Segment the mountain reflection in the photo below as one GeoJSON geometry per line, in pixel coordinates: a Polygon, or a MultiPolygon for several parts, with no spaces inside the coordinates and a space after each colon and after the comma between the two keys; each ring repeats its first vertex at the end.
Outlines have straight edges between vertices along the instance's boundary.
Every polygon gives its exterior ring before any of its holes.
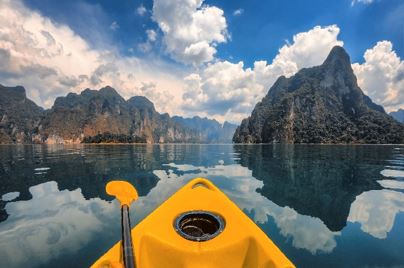
{"type": "Polygon", "coordinates": [[[281,207],[288,206],[294,209],[300,214],[313,216],[321,219],[331,231],[341,231],[346,224],[351,205],[357,196],[366,191],[382,189],[381,185],[376,181],[384,176],[379,175],[384,166],[386,159],[392,159],[392,148],[369,146],[290,146],[286,145],[250,146],[236,145],[233,150],[240,155],[240,164],[252,170],[252,175],[263,182],[263,187],[258,191],[263,195],[281,207]]]}
{"type": "MultiPolygon", "coordinates": [[[[357,254],[348,245],[362,245],[365,239],[372,238],[370,244],[375,248],[385,247],[386,251],[373,251],[375,258],[388,260],[392,249],[396,248],[394,236],[401,238],[403,234],[397,231],[397,215],[404,211],[404,147],[374,146],[339,146],[225,145],[131,145],[127,146],[78,146],[70,147],[48,146],[3,146],[0,150],[0,267],[24,267],[29,266],[52,267],[86,267],[119,239],[119,206],[116,201],[109,202],[104,189],[106,182],[115,179],[123,179],[131,182],[137,187],[140,197],[132,206],[132,220],[133,226],[145,217],[183,185],[195,177],[205,177],[211,180],[221,189],[269,235],[280,248],[299,265],[315,260],[320,268],[334,262],[326,257],[341,254],[357,254]]],[[[350,267],[362,267],[371,263],[361,258],[350,267]]],[[[401,254],[394,254],[394,260],[402,260],[401,254]]]]}
{"type": "MultiPolygon", "coordinates": [[[[51,180],[56,181],[60,189],[74,190],[80,188],[85,199],[99,197],[105,200],[112,199],[106,195],[104,187],[107,182],[113,179],[122,179],[127,180],[138,186],[140,195],[146,195],[155,185],[158,179],[151,171],[162,164],[156,158],[156,148],[148,146],[133,147],[95,146],[64,147],[60,146],[3,146],[0,157],[0,196],[6,193],[15,191],[21,193],[17,200],[29,200],[33,197],[29,191],[29,187],[51,180]]],[[[0,206],[0,221],[4,221],[7,217],[4,207],[6,202],[1,201],[0,206]]]]}
{"type": "MultiPolygon", "coordinates": [[[[57,182],[59,189],[73,190],[80,188],[85,199],[99,197],[104,200],[112,200],[106,195],[104,187],[107,182],[114,179],[127,180],[136,186],[140,196],[144,196],[156,185],[158,178],[152,171],[161,168],[163,164],[172,162],[181,163],[190,163],[203,165],[212,164],[219,157],[227,162],[230,162],[232,146],[224,146],[176,145],[171,145],[134,145],[74,146],[2,146],[0,156],[0,196],[12,192],[19,192],[18,200],[29,200],[33,197],[29,191],[29,187],[52,180],[57,182]]],[[[7,203],[0,199],[0,222],[6,220],[8,216],[4,208],[7,203]]]]}
{"type": "Polygon", "coordinates": [[[389,165],[379,173],[388,179],[379,180],[378,182],[384,189],[380,191],[371,191],[363,193],[357,197],[354,203],[352,204],[348,220],[352,222],[357,222],[361,224],[361,229],[365,232],[376,238],[385,239],[394,226],[396,215],[400,212],[404,212],[404,180],[404,148],[394,148],[392,155],[392,158],[386,159],[389,165]]]}

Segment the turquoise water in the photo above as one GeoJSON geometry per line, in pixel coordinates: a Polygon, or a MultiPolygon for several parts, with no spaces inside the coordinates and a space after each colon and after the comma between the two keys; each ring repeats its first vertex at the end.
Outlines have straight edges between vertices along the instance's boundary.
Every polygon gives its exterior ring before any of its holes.
{"type": "Polygon", "coordinates": [[[116,179],[128,180],[137,187],[140,197],[131,210],[132,223],[136,224],[179,188],[194,177],[207,177],[223,190],[241,209],[259,225],[298,267],[404,267],[404,146],[350,146],[278,145],[116,145],[106,146],[0,146],[0,267],[87,267],[120,238],[119,204],[106,195],[104,189],[106,182],[116,179]]]}

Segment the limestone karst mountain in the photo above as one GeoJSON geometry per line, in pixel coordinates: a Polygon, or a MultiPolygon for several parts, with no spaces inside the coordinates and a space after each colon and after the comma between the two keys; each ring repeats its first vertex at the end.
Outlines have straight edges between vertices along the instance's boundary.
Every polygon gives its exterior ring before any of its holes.
{"type": "Polygon", "coordinates": [[[290,78],[279,77],[267,94],[255,107],[250,117],[244,119],[234,134],[233,141],[237,143],[368,143],[404,143],[404,126],[385,113],[383,107],[373,103],[369,97],[364,94],[357,84],[356,78],[352,69],[349,56],[342,47],[336,46],[332,50],[322,65],[303,69],[290,78]]]}
{"type": "Polygon", "coordinates": [[[41,124],[41,128],[39,132],[42,139],[44,138],[50,142],[58,143],[62,140],[72,142],[136,142],[158,143],[159,142],[192,142],[196,137],[196,133],[176,123],[166,114],[159,114],[155,109],[153,103],[144,97],[133,97],[126,101],[112,87],[105,87],[99,90],[93,90],[87,89],[81,92],[81,94],[70,93],[65,97],[61,97],[57,98],[52,108],[46,112],[41,124]]]}
{"type": "Polygon", "coordinates": [[[214,119],[202,118],[198,116],[195,116],[191,118],[185,118],[178,116],[174,116],[173,120],[185,126],[197,131],[199,135],[199,139],[203,142],[222,143],[231,143],[233,135],[237,127],[237,125],[230,123],[226,121],[222,124],[214,119]]]}
{"type": "Polygon", "coordinates": [[[177,118],[173,120],[167,113],[161,114],[157,112],[152,102],[143,96],[136,96],[126,100],[118,94],[116,90],[110,87],[105,87],[99,90],[86,89],[79,94],[71,93],[64,97],[58,97],[51,109],[44,110],[27,98],[23,87],[6,87],[0,86],[0,143],[78,143],[82,142],[89,143],[111,142],[116,143],[205,143],[218,142],[218,139],[210,137],[217,137],[227,136],[227,142],[231,141],[235,126],[232,133],[227,133],[229,128],[213,129],[205,129],[197,127],[191,119],[185,119],[183,123],[177,118]],[[215,131],[212,135],[211,131],[215,131]]]}
{"type": "Polygon", "coordinates": [[[7,87],[0,85],[0,143],[31,143],[31,137],[35,129],[39,126],[41,117],[43,114],[43,109],[27,98],[24,88],[20,86],[14,87],[7,87]]]}

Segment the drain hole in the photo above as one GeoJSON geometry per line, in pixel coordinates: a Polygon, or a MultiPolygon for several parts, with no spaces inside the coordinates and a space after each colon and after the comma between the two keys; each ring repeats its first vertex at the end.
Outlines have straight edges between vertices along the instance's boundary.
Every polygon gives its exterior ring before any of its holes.
{"type": "Polygon", "coordinates": [[[189,240],[196,241],[207,241],[212,239],[222,232],[224,228],[224,222],[221,217],[210,212],[204,211],[191,211],[182,214],[176,219],[175,226],[177,232],[183,237],[189,240]]]}

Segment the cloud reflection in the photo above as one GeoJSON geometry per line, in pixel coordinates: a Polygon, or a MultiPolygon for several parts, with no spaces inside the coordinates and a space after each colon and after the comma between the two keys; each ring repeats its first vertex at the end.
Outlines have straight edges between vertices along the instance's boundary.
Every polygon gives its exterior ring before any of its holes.
{"type": "MultiPolygon", "coordinates": [[[[97,198],[85,199],[80,189],[59,191],[57,183],[52,181],[29,188],[33,199],[26,201],[20,201],[7,203],[5,208],[10,216],[7,220],[0,225],[0,259],[1,266],[8,267],[20,267],[44,264],[61,255],[68,255],[84,249],[89,243],[94,243],[99,234],[106,236],[106,230],[111,230],[111,224],[118,230],[119,207],[117,202],[108,202],[97,198]]],[[[300,214],[295,210],[287,206],[281,207],[256,191],[264,186],[263,182],[254,178],[250,169],[236,164],[228,165],[196,166],[188,164],[182,165],[171,163],[152,173],[159,178],[156,186],[150,190],[146,196],[142,196],[132,206],[132,215],[134,225],[140,221],[186,183],[196,177],[206,177],[210,179],[230,197],[240,208],[248,213],[256,223],[265,224],[271,218],[279,230],[280,234],[290,241],[295,248],[304,249],[313,254],[332,252],[337,245],[336,238],[342,233],[330,231],[324,223],[318,218],[300,214]]],[[[396,191],[386,190],[365,192],[358,196],[352,205],[348,220],[352,222],[360,222],[362,230],[377,238],[385,238],[394,224],[395,215],[404,209],[404,194],[396,191]]]]}
{"type": "Polygon", "coordinates": [[[79,189],[72,191],[65,190],[59,191],[57,182],[52,181],[30,187],[29,191],[32,195],[32,199],[27,201],[20,201],[7,203],[5,208],[10,215],[8,219],[0,225],[0,262],[2,267],[31,267],[43,264],[57,256],[76,252],[91,240],[96,233],[102,231],[105,226],[111,223],[115,215],[119,213],[119,208],[116,202],[111,203],[97,198],[86,200],[79,189]]]}
{"type": "Polygon", "coordinates": [[[396,215],[400,212],[404,212],[404,194],[400,192],[385,189],[383,190],[366,192],[358,196],[352,205],[348,219],[350,222],[357,222],[361,224],[361,230],[371,235],[376,238],[385,239],[393,227],[396,215]]]}

